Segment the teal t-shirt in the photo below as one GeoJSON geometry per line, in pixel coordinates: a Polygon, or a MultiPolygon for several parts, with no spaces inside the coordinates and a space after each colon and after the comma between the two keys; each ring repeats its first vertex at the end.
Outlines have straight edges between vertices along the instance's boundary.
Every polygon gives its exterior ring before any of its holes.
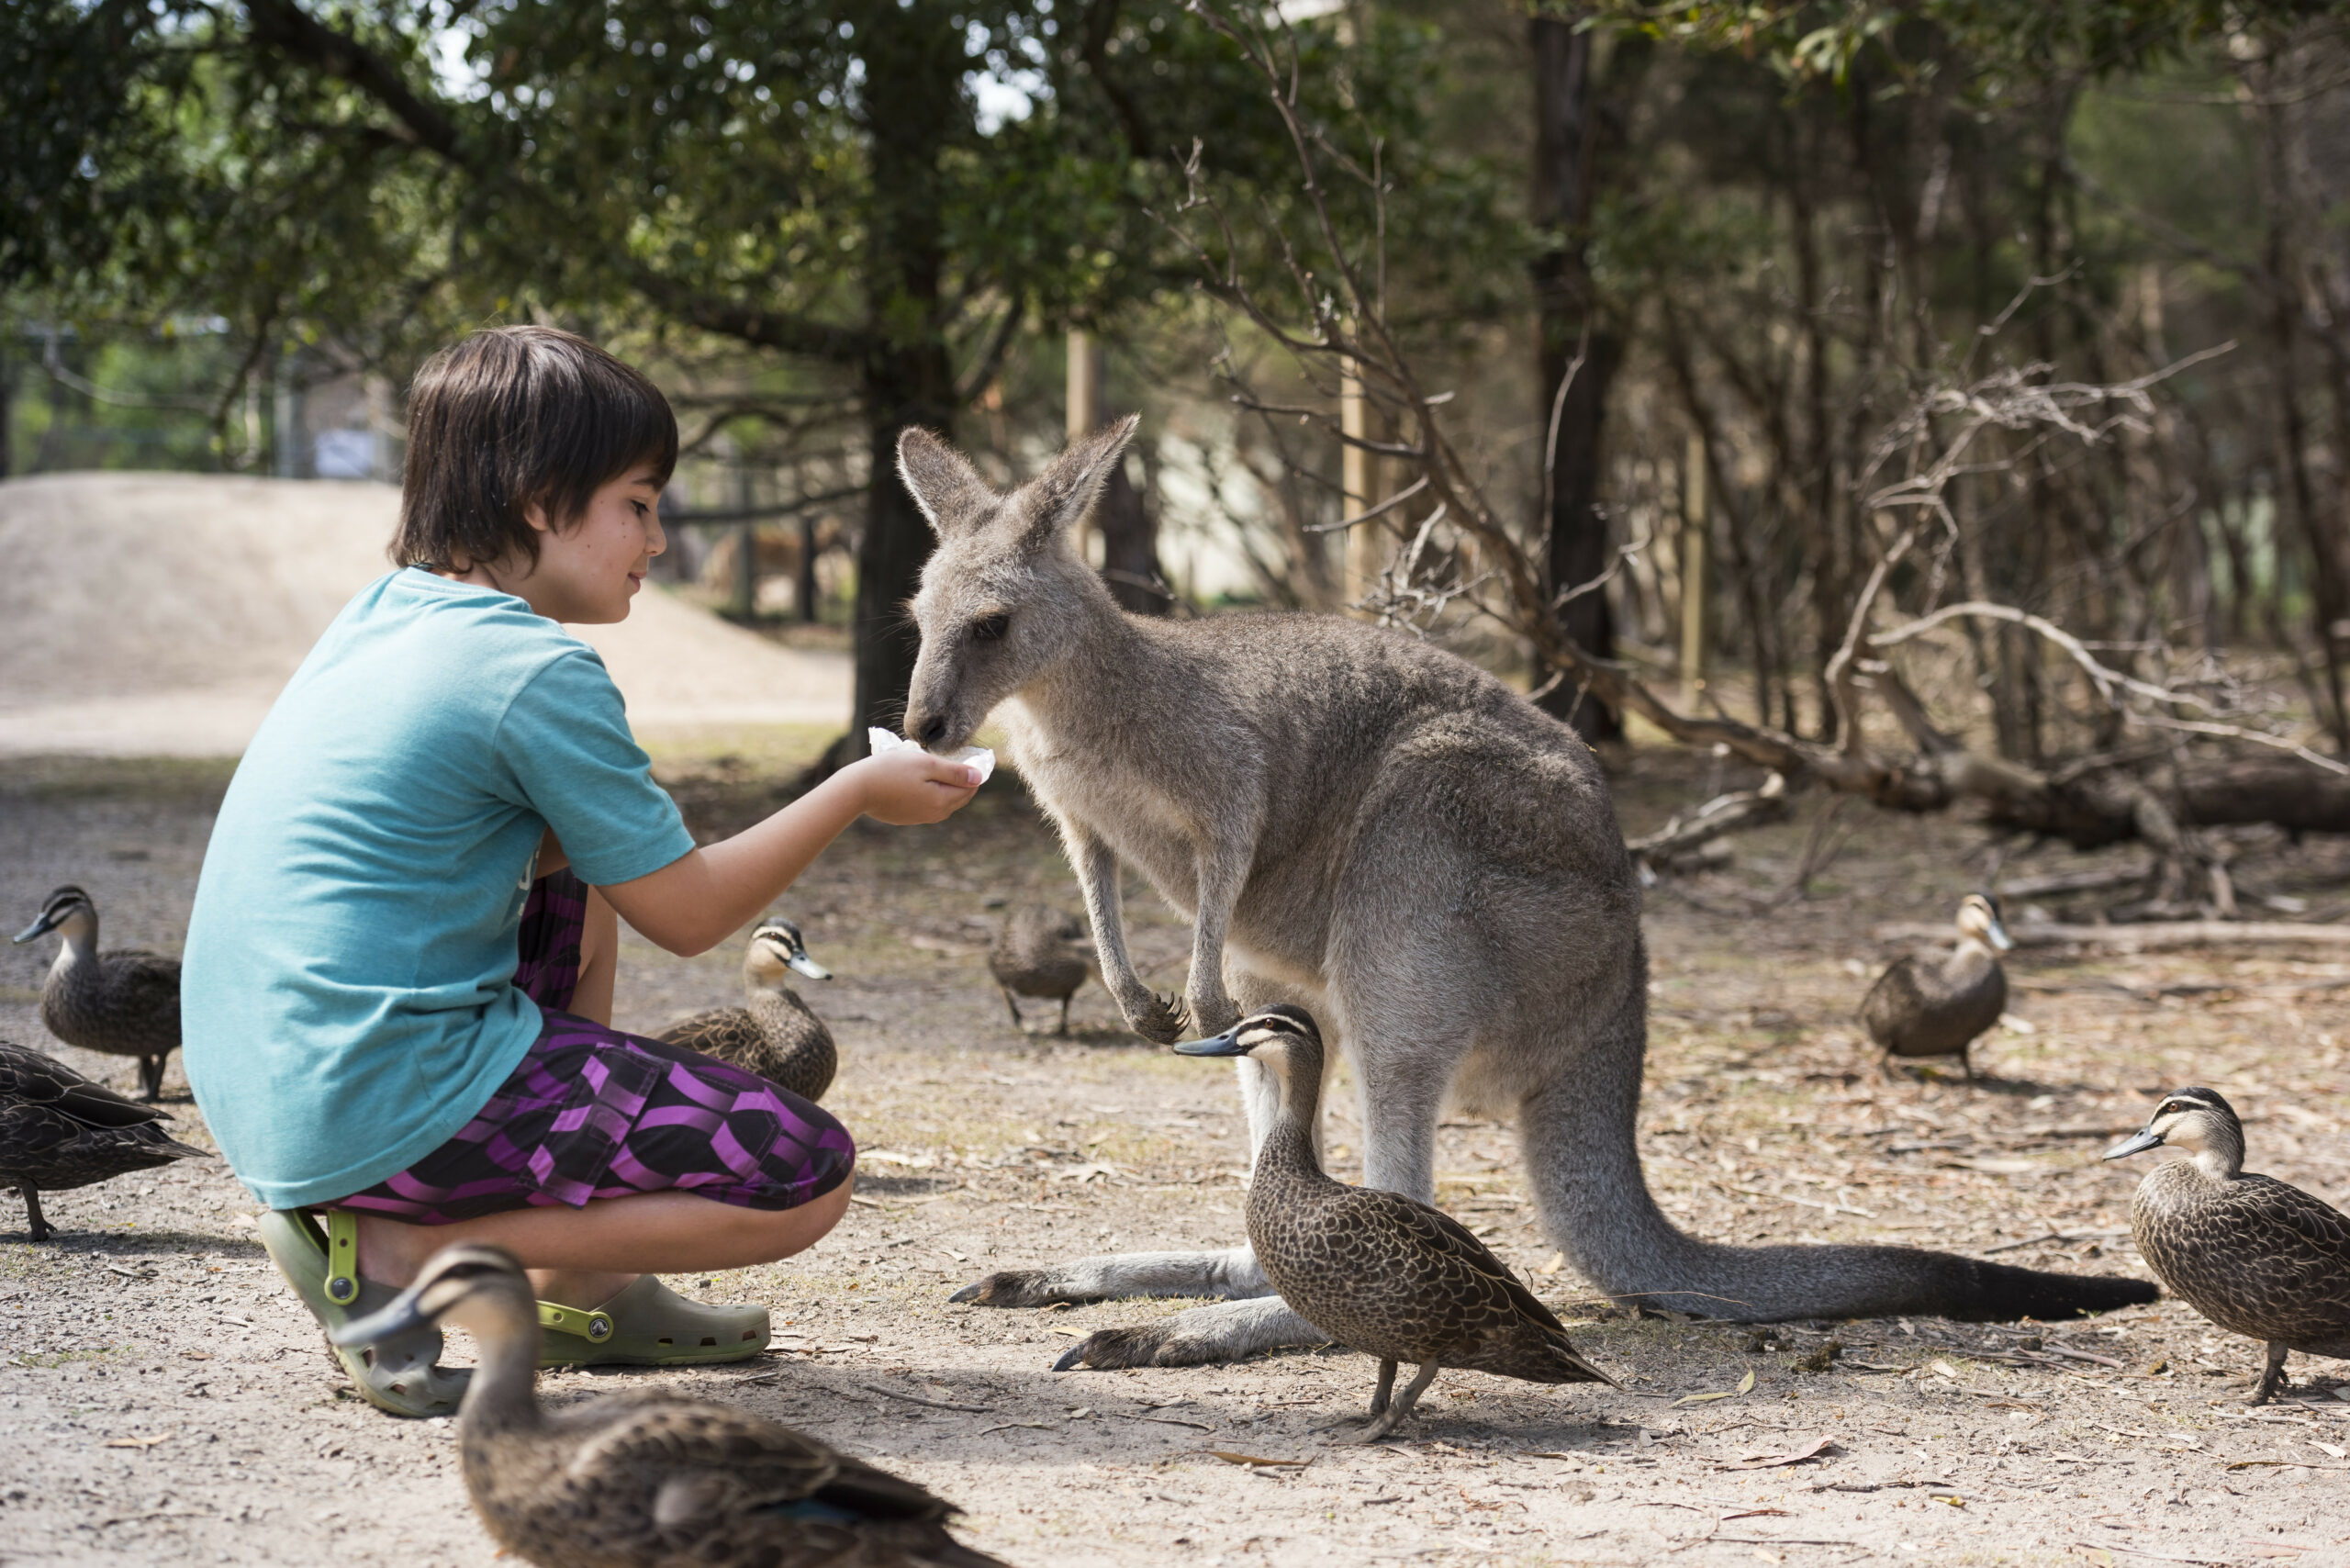
{"type": "Polygon", "coordinates": [[[623,882],[662,868],[690,850],[693,841],[627,727],[623,703],[596,652],[515,597],[409,569],[390,573],[354,598],[322,636],[257,731],[226,795],[207,852],[185,945],[182,996],[184,1069],[220,1148],[249,1190],[273,1208],[323,1203],[372,1186],[446,1142],[487,1103],[535,1040],[539,1008],[513,986],[520,920],[544,829],[552,827],[575,869],[590,886],[623,882]]]}

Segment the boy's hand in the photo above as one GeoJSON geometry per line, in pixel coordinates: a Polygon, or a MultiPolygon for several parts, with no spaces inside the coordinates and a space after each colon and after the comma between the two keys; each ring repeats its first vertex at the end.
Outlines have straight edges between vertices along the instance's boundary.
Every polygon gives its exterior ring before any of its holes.
{"type": "Polygon", "coordinates": [[[919,750],[908,749],[861,759],[844,771],[855,779],[863,813],[890,825],[913,825],[940,822],[971,801],[979,784],[979,770],[968,764],[943,759],[919,750]]]}

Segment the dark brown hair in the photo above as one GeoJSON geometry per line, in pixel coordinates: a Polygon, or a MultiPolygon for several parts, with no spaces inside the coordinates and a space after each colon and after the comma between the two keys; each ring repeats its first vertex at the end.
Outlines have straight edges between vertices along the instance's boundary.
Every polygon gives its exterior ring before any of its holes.
{"type": "Polygon", "coordinates": [[[679,451],[676,419],[664,396],[645,376],[581,337],[550,327],[519,326],[479,330],[431,357],[411,383],[400,521],[388,552],[396,566],[491,563],[516,554],[535,563],[539,540],[526,515],[535,504],[559,530],[577,521],[598,488],[634,468],[650,467],[665,486],[679,451]]]}

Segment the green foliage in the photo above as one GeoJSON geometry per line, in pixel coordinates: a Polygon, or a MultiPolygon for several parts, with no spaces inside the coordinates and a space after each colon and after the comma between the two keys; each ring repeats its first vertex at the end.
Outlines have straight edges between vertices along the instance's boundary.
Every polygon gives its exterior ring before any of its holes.
{"type": "Polygon", "coordinates": [[[1648,6],[1636,0],[1602,0],[1574,12],[1692,47],[1729,50],[1764,62],[1789,82],[1847,84],[1863,63],[1911,85],[1956,73],[1947,88],[1993,100],[2050,79],[2099,76],[2172,63],[2191,46],[2210,37],[2324,16],[2334,8],[2325,0],[1833,0],[1779,5],[1767,0],[1702,0],[1669,6],[1648,6]]]}

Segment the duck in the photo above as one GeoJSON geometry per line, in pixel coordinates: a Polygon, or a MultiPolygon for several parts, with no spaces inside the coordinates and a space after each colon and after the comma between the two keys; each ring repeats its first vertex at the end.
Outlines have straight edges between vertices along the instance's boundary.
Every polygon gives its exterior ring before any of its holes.
{"type": "Polygon", "coordinates": [[[1896,961],[1876,980],[1863,1002],[1860,1016],[1870,1036],[1885,1053],[1881,1063],[1889,1070],[1893,1057],[1919,1058],[1957,1055],[1970,1082],[1976,1077],[1968,1051],[1974,1040],[1998,1022],[2006,1008],[2007,982],[1997,955],[2015,946],[2003,924],[1997,901],[1986,893],[1971,893],[1961,902],[1955,920],[1959,941],[1946,956],[1923,951],[1896,961]]]}
{"type": "Polygon", "coordinates": [[[1378,1360],[1377,1381],[1366,1423],[1340,1441],[1373,1443],[1397,1428],[1444,1367],[1463,1368],[1539,1383],[1618,1383],[1579,1353],[1557,1317],[1469,1230],[1443,1212],[1403,1194],[1338,1182],[1321,1170],[1314,1141],[1325,1058],[1318,1027],[1305,1009],[1281,1003],[1251,1013],[1221,1036],[1177,1043],[1175,1052],[1192,1057],[1248,1057],[1267,1070],[1276,1086],[1278,1107],[1257,1157],[1246,1204],[1246,1224],[1256,1259],[1285,1303],[1331,1340],[1378,1360]],[[1401,1394],[1393,1392],[1398,1367],[1408,1361],[1417,1370],[1401,1394]]]}
{"type": "Polygon", "coordinates": [[[0,1186],[14,1186],[26,1202],[31,1241],[45,1242],[55,1233],[40,1209],[39,1193],[69,1190],[186,1159],[209,1159],[207,1152],[175,1141],[162,1126],[164,1112],[130,1099],[35,1049],[0,1038],[0,1186]]]}
{"type": "Polygon", "coordinates": [[[176,959],[142,949],[98,950],[99,915],[94,901],[81,887],[69,885],[55,889],[45,901],[39,917],[11,940],[21,946],[54,929],[63,941],[41,990],[40,1014],[44,1025],[62,1042],[100,1053],[139,1058],[142,1100],[158,1102],[167,1057],[181,1044],[180,1008],[181,963],[176,959]]]}
{"type": "Polygon", "coordinates": [[[2167,1145],[2189,1152],[2191,1159],[2160,1163],[2141,1181],[2132,1204],[2132,1229],[2138,1249],[2165,1286],[2221,1329],[2265,1342],[2267,1362],[2251,1403],[2266,1404],[2288,1384],[2285,1363],[2291,1351],[2350,1360],[2350,1216],[2291,1184],[2242,1170],[2246,1148],[2240,1117],[2223,1096],[2207,1087],[2188,1087],[2165,1094],[2143,1128],[2104,1153],[2110,1161],[2167,1145]]]}
{"type": "Polygon", "coordinates": [[[682,1046],[747,1070],[811,1102],[820,1100],[837,1072],[838,1052],[831,1031],[788,983],[787,973],[796,972],[813,980],[831,980],[832,972],[809,958],[800,929],[790,919],[770,918],[755,926],[747,945],[743,969],[747,1004],[707,1011],[677,1022],[657,1036],[662,1042],[682,1046]]]}
{"type": "Polygon", "coordinates": [[[1057,1035],[1067,1036],[1069,1002],[1091,971],[1094,956],[1082,924],[1076,917],[1045,904],[1034,902],[1013,911],[1002,924],[989,954],[989,968],[1004,998],[1015,1029],[1024,1026],[1016,996],[1059,1001],[1060,1015],[1057,1035]]]}
{"type": "Polygon", "coordinates": [[[512,1253],[484,1243],[454,1243],[431,1255],[411,1284],[386,1306],[332,1331],[336,1344],[353,1348],[445,1322],[466,1329],[476,1344],[476,1363],[459,1408],[460,1468],[476,1513],[502,1551],[543,1568],[1004,1568],[999,1560],[955,1540],[946,1523],[959,1510],[920,1485],[832,1449],[815,1438],[731,1406],[657,1390],[543,1409],[535,1390],[540,1327],[532,1285],[512,1253]]]}

